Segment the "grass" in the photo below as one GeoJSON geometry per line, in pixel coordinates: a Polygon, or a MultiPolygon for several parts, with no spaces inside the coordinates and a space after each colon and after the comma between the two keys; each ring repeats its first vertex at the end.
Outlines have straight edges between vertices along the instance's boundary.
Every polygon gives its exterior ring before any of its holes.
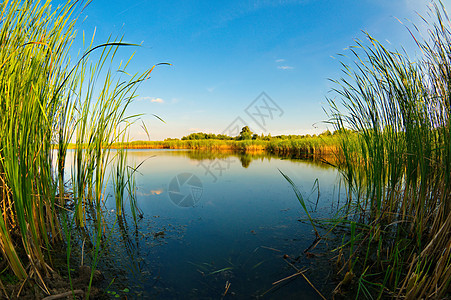
{"type": "Polygon", "coordinates": [[[112,145],[113,148],[122,149],[184,149],[207,150],[229,150],[247,152],[266,152],[278,155],[294,155],[300,157],[317,157],[331,155],[335,153],[338,149],[338,145],[340,141],[339,134],[327,136],[319,136],[289,139],[281,139],[277,138],[269,140],[221,140],[213,139],[191,140],[182,140],[174,139],[163,141],[147,141],[119,142],[112,145]]]}
{"type": "MultiPolygon", "coordinates": [[[[69,54],[75,35],[76,10],[83,8],[78,1],[70,1],[54,10],[48,2],[11,0],[0,3],[0,226],[1,251],[11,273],[21,281],[34,280],[49,295],[44,278],[52,271],[53,246],[60,243],[67,243],[67,260],[69,275],[73,228],[86,233],[92,245],[92,274],[98,261],[105,229],[102,210],[108,177],[107,166],[113,162],[112,148],[147,148],[152,147],[251,151],[266,151],[277,154],[320,155],[337,153],[336,163],[346,182],[348,198],[340,226],[347,229],[340,249],[342,282],[336,291],[343,292],[346,285],[354,281],[357,297],[445,298],[450,296],[451,265],[451,125],[449,118],[451,107],[451,31],[446,14],[439,4],[435,6],[436,22],[430,25],[430,36],[428,40],[415,39],[424,56],[413,62],[405,53],[391,51],[368,35],[368,43],[359,42],[351,50],[357,62],[353,67],[344,65],[346,77],[338,81],[337,99],[330,99],[331,121],[340,134],[318,138],[265,140],[187,140],[124,143],[128,126],[138,117],[125,114],[140,83],[149,78],[152,68],[130,77],[126,71],[128,63],[115,65],[115,56],[121,47],[134,46],[117,39],[98,45],[86,41],[86,50],[79,59],[73,60],[69,54]],[[74,148],[74,161],[66,162],[68,147],[74,148]],[[64,177],[66,163],[73,165],[68,179],[64,177]],[[90,57],[95,54],[97,58],[95,64],[90,57]]],[[[123,215],[124,192],[128,192],[133,214],[136,221],[135,183],[133,177],[136,168],[125,167],[126,155],[120,150],[113,173],[118,216],[123,215]]]]}
{"type": "Polygon", "coordinates": [[[342,282],[336,289],[337,293],[344,292],[346,283],[355,282],[357,298],[399,297],[409,299],[442,299],[450,296],[451,267],[451,139],[450,106],[451,85],[451,32],[447,15],[440,3],[434,5],[435,22],[429,22],[429,38],[421,39],[411,32],[423,56],[412,61],[405,52],[391,51],[369,35],[367,42],[358,41],[351,49],[355,66],[344,65],[345,77],[337,81],[336,98],[329,100],[331,121],[339,131],[346,132],[347,128],[358,133],[341,135],[340,149],[337,164],[347,185],[348,197],[342,224],[348,228],[341,251],[346,257],[346,263],[341,265],[342,282]]]}
{"type": "MultiPolygon", "coordinates": [[[[142,81],[148,79],[153,67],[131,77],[125,70],[129,62],[115,66],[115,56],[121,47],[134,46],[115,39],[99,45],[84,41],[87,48],[79,59],[73,60],[69,55],[72,43],[76,35],[74,28],[77,11],[84,8],[82,2],[70,1],[56,8],[52,8],[50,2],[13,0],[0,2],[0,42],[0,186],[0,235],[1,251],[12,273],[20,280],[35,280],[48,295],[44,279],[51,270],[54,244],[67,243],[69,257],[71,246],[71,229],[74,223],[81,229],[85,226],[88,215],[97,231],[92,240],[96,250],[93,256],[94,267],[98,257],[103,223],[101,206],[104,200],[104,189],[107,183],[106,174],[107,165],[111,163],[110,149],[112,144],[126,135],[127,129],[137,116],[126,116],[126,109],[133,99],[137,88],[142,81]],[[72,171],[68,180],[64,176],[67,151],[70,141],[74,141],[75,152],[72,171]],[[94,53],[97,58],[94,64],[91,58],[94,53]]],[[[129,182],[134,173],[127,173],[129,182]]],[[[117,191],[122,196],[124,191],[117,191]]]]}

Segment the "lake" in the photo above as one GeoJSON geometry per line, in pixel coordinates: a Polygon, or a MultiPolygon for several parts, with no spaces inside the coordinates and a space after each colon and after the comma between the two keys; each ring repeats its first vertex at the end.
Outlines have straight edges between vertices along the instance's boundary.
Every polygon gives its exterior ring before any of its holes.
{"type": "MultiPolygon", "coordinates": [[[[207,299],[232,298],[240,299],[259,298],[270,299],[289,298],[318,299],[319,295],[301,274],[282,280],[306,268],[305,277],[328,298],[334,286],[331,277],[332,271],[328,250],[332,245],[322,242],[307,255],[303,252],[315,241],[315,234],[291,186],[279,171],[289,176],[301,192],[314,218],[326,218],[337,209],[333,208],[339,195],[337,170],[321,162],[274,157],[262,154],[254,155],[203,152],[184,150],[128,150],[128,165],[134,166],[140,165],[136,174],[137,202],[142,214],[135,225],[127,208],[125,222],[109,225],[110,235],[98,268],[104,271],[108,293],[131,298],[207,299]]],[[[114,197],[110,196],[106,202],[110,224],[114,223],[115,209],[114,197]]]]}

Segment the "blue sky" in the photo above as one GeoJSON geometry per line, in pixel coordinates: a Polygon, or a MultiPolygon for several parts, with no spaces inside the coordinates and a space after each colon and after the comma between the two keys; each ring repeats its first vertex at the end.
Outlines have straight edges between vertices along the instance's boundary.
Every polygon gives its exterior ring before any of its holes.
{"type": "MultiPolygon", "coordinates": [[[[230,129],[247,123],[258,134],[305,134],[320,133],[328,127],[322,122],[328,119],[322,108],[327,106],[326,98],[335,96],[329,92],[334,85],[327,78],[337,79],[342,76],[339,53],[347,54],[346,48],[354,43],[355,39],[363,38],[362,29],[390,47],[398,48],[402,45],[414,54],[412,39],[397,18],[407,24],[409,19],[421,25],[416,13],[426,14],[428,1],[413,0],[309,1],[270,0],[252,1],[113,1],[94,0],[82,13],[76,28],[90,36],[96,27],[96,43],[104,42],[108,36],[124,36],[124,41],[143,44],[136,51],[130,70],[134,72],[143,71],[156,63],[169,62],[173,66],[159,66],[154,70],[151,78],[140,86],[137,99],[130,108],[129,114],[144,113],[143,119],[149,130],[151,140],[161,140],[168,137],[181,137],[193,132],[231,133],[230,129]],[[154,118],[152,114],[160,116],[166,123],[154,118]]],[[[130,134],[134,140],[148,139],[143,130],[137,125],[130,134]]],[[[129,48],[119,51],[119,56],[126,60],[130,54],[129,48]]]]}

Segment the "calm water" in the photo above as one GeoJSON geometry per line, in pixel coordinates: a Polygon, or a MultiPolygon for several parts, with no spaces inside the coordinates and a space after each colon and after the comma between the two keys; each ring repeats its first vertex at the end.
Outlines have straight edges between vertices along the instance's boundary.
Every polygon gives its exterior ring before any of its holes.
{"type": "MultiPolygon", "coordinates": [[[[297,269],[308,269],[305,274],[312,283],[327,296],[333,285],[329,276],[331,272],[326,253],[327,243],[321,243],[313,252],[319,256],[308,259],[303,251],[311,245],[315,238],[311,225],[298,220],[306,217],[290,185],[278,171],[284,172],[295,182],[313,212],[313,217],[327,217],[334,211],[333,204],[338,197],[338,177],[334,169],[318,163],[265,156],[233,155],[188,151],[152,150],[130,150],[128,165],[137,165],[142,163],[136,176],[138,206],[143,214],[137,225],[137,231],[128,211],[126,222],[111,226],[112,233],[98,268],[105,269],[107,285],[115,278],[108,290],[130,298],[193,299],[220,299],[226,291],[226,284],[230,286],[224,298],[247,299],[251,298],[278,299],[283,297],[305,299],[318,299],[318,295],[302,276],[296,276],[279,284],[274,283],[295,273],[297,269]],[[123,292],[124,287],[131,291],[123,292]]],[[[112,223],[114,218],[114,198],[110,197],[106,204],[112,223]]]]}

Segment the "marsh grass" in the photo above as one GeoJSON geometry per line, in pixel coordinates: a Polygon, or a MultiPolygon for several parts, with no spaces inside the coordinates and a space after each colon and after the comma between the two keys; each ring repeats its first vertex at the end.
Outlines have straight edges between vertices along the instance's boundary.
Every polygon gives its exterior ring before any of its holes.
{"type": "Polygon", "coordinates": [[[217,140],[213,139],[195,140],[178,140],[156,141],[143,141],[119,142],[112,145],[113,148],[122,149],[184,149],[205,150],[226,151],[228,150],[246,152],[266,152],[278,155],[293,155],[299,157],[318,157],[332,155],[338,150],[338,145],[340,141],[339,134],[331,136],[320,136],[290,139],[254,140],[217,140]]]}
{"type": "Polygon", "coordinates": [[[429,23],[429,38],[422,40],[412,33],[423,56],[413,62],[404,52],[391,51],[367,34],[368,42],[358,42],[351,50],[355,63],[354,67],[343,64],[346,77],[338,81],[337,99],[329,99],[331,120],[337,129],[350,134],[341,135],[340,153],[337,164],[347,184],[348,197],[341,224],[348,228],[343,245],[339,250],[346,258],[340,269],[343,280],[335,291],[342,292],[347,284],[355,282],[357,298],[399,297],[409,299],[442,299],[450,296],[451,266],[451,196],[450,184],[451,150],[450,96],[451,92],[451,32],[448,17],[440,3],[434,5],[435,23],[429,23]],[[355,133],[351,134],[344,129],[352,129],[355,133]]]}
{"type": "MultiPolygon", "coordinates": [[[[83,229],[88,218],[95,229],[96,234],[90,236],[94,245],[93,264],[97,261],[104,227],[102,208],[105,198],[106,174],[107,166],[111,163],[110,146],[125,136],[129,126],[138,116],[126,116],[126,109],[133,99],[137,88],[142,81],[148,79],[153,67],[140,74],[131,76],[125,71],[129,62],[114,67],[113,62],[119,48],[134,45],[115,40],[93,46],[94,37],[86,46],[86,50],[78,60],[71,60],[69,52],[76,33],[74,29],[76,11],[83,8],[83,3],[70,1],[57,8],[52,8],[50,2],[13,0],[0,2],[0,42],[0,210],[0,234],[1,252],[11,272],[20,280],[35,279],[45,293],[49,293],[44,279],[52,270],[53,244],[63,242],[68,244],[68,265],[71,246],[71,232],[74,226],[83,229]],[[68,145],[75,140],[75,152],[72,171],[68,180],[64,178],[68,145]],[[97,57],[94,64],[90,57],[94,52],[97,57]]],[[[134,173],[127,173],[130,179],[134,173]]]]}

